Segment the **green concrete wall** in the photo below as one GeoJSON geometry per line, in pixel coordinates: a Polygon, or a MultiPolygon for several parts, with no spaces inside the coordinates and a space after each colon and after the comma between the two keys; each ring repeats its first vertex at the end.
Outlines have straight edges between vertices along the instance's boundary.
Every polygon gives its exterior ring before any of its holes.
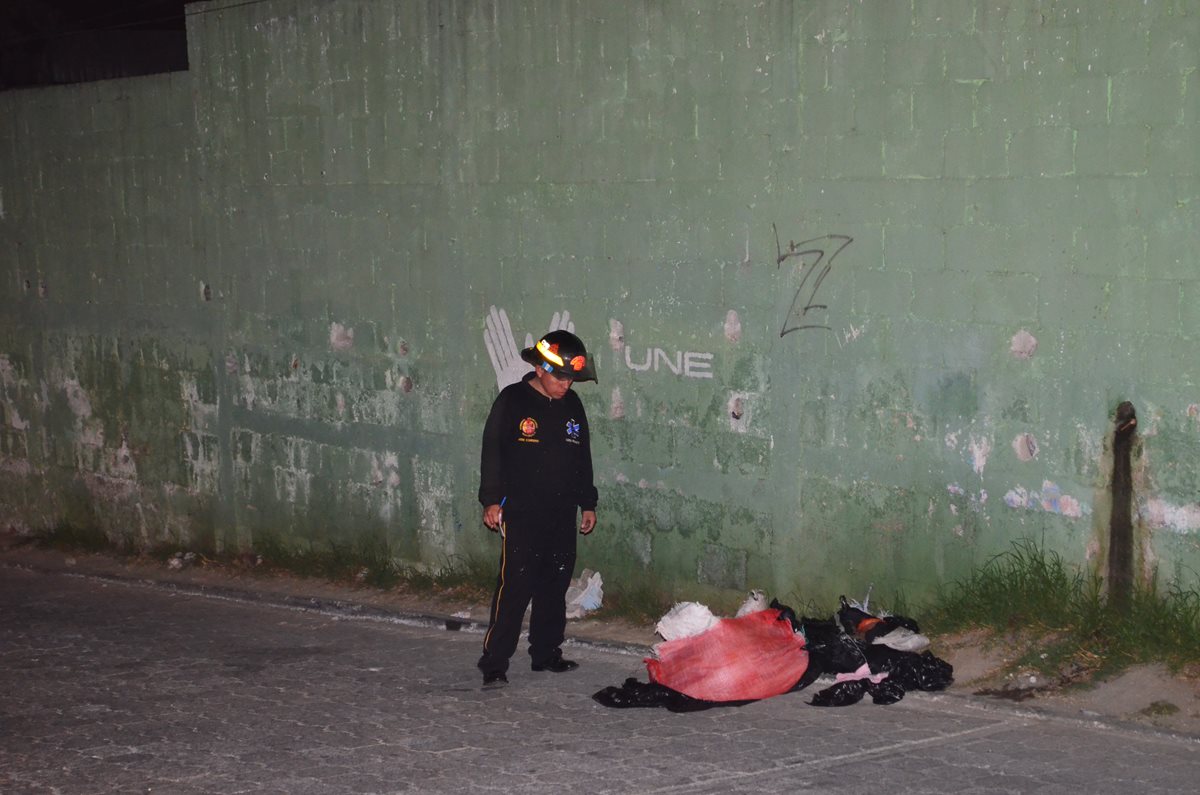
{"type": "Polygon", "coordinates": [[[319,542],[383,533],[402,557],[434,564],[495,549],[474,500],[482,419],[528,335],[569,323],[597,355],[600,382],[577,387],[593,421],[601,523],[580,554],[614,588],[648,578],[686,599],[757,587],[793,600],[875,590],[917,598],[1024,537],[1104,570],[1110,509],[1112,412],[1129,399],[1141,418],[1134,462],[1137,571],[1195,587],[1200,569],[1200,358],[1193,354],[1200,322],[1200,6],[1180,2],[682,2],[223,1],[189,6],[189,74],[0,94],[0,261],[5,320],[0,324],[0,520],[29,530],[79,520],[140,537],[241,546],[266,533],[319,542]]]}

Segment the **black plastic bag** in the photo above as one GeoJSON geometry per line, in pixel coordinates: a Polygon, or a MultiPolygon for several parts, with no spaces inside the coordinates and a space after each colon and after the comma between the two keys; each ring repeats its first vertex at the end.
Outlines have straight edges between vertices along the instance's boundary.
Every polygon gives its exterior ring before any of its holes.
{"type": "Polygon", "coordinates": [[[644,683],[630,676],[620,687],[609,686],[592,695],[592,699],[604,706],[615,708],[665,708],[673,712],[694,712],[722,706],[739,706],[752,702],[748,701],[722,702],[714,702],[693,698],[680,692],[656,683],[644,683]]]}
{"type": "Polygon", "coordinates": [[[807,647],[810,657],[810,665],[815,658],[823,673],[850,673],[856,671],[866,660],[863,651],[864,645],[846,633],[832,620],[819,620],[806,618],[803,622],[807,647]]]}
{"type": "Polygon", "coordinates": [[[935,656],[927,651],[919,653],[900,651],[881,645],[871,645],[866,648],[866,657],[872,672],[889,672],[889,679],[898,683],[906,690],[917,689],[927,691],[943,690],[953,682],[953,667],[950,663],[935,656]]]}
{"type": "Polygon", "coordinates": [[[849,706],[860,702],[867,691],[868,680],[852,680],[837,683],[814,694],[812,699],[809,703],[814,706],[825,707],[836,707],[849,706]]]}
{"type": "Polygon", "coordinates": [[[879,705],[889,705],[902,700],[905,694],[905,689],[900,683],[892,680],[890,676],[877,684],[868,682],[866,689],[871,696],[874,704],[879,705]]]}
{"type": "Polygon", "coordinates": [[[806,685],[823,673],[840,673],[856,671],[866,660],[862,653],[862,644],[846,634],[835,620],[797,617],[793,609],[773,599],[769,606],[780,611],[780,620],[790,620],[794,630],[802,633],[805,638],[805,648],[809,655],[809,668],[797,689],[806,685]]]}

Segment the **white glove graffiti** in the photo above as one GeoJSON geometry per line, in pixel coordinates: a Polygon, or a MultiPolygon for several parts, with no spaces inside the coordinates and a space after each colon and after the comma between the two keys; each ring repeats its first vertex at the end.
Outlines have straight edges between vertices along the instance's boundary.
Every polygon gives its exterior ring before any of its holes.
{"type": "MultiPolygon", "coordinates": [[[[519,381],[533,367],[521,359],[506,311],[492,305],[485,320],[484,342],[495,373],[498,390],[503,390],[506,386],[519,381]]],[[[554,313],[549,326],[548,331],[565,330],[574,333],[574,325],[568,311],[554,313]]],[[[534,339],[531,333],[525,333],[525,347],[532,347],[534,339]]]]}
{"type": "MultiPolygon", "coordinates": [[[[570,321],[570,312],[565,310],[561,313],[555,312],[548,327],[547,331],[565,330],[573,334],[575,329],[573,322],[570,321]]],[[[526,334],[527,343],[526,348],[533,345],[533,336],[526,334]]]]}
{"type": "Polygon", "coordinates": [[[506,312],[502,309],[498,310],[494,305],[489,308],[484,335],[484,342],[495,372],[498,391],[517,381],[532,367],[520,358],[506,312]]]}

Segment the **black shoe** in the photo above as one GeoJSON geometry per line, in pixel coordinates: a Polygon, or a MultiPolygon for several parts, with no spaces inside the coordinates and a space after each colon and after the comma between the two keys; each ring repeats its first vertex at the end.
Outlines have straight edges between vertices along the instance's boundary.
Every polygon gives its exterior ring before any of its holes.
{"type": "Polygon", "coordinates": [[[493,672],[483,674],[483,687],[487,689],[495,689],[503,687],[507,685],[508,681],[505,673],[501,672],[493,672]]]}
{"type": "Polygon", "coordinates": [[[534,672],[547,671],[558,673],[570,671],[579,667],[577,662],[563,658],[560,653],[541,663],[534,663],[530,666],[534,672]]]}

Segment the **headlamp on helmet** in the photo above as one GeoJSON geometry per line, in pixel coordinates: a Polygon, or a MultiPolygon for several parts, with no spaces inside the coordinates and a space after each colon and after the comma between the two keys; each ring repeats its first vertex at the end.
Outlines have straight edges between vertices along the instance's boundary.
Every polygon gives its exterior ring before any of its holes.
{"type": "Polygon", "coordinates": [[[570,332],[560,330],[547,333],[532,347],[522,350],[521,355],[522,359],[542,370],[562,378],[569,378],[575,381],[596,381],[595,371],[589,356],[581,340],[570,332]]]}

